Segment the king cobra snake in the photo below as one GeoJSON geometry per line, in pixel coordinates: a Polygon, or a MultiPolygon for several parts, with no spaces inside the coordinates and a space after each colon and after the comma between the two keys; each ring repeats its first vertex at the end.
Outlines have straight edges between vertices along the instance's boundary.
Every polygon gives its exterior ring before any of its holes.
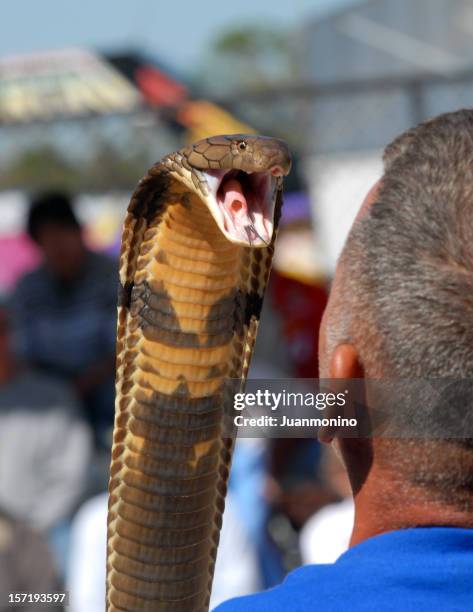
{"type": "Polygon", "coordinates": [[[226,380],[238,379],[242,390],[253,350],[261,308],[270,269],[282,203],[282,182],[292,163],[285,142],[263,136],[229,135],[207,138],[162,159],[141,180],[131,198],[124,225],[120,258],[117,343],[116,411],[110,472],[107,561],[107,610],[195,612],[208,609],[234,438],[223,431],[224,408],[232,398],[225,391],[226,380]]]}

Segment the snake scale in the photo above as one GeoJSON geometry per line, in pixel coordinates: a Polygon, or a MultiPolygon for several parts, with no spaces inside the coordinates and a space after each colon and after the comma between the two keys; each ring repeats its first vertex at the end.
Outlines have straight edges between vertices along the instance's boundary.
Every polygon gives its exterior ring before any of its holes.
{"type": "Polygon", "coordinates": [[[107,557],[107,610],[196,612],[208,610],[212,580],[234,440],[222,428],[224,409],[231,399],[225,383],[236,378],[243,389],[255,340],[263,298],[268,278],[282,203],[282,181],[292,165],[286,144],[280,140],[261,136],[227,135],[208,138],[163,158],[141,179],[131,199],[124,224],[120,257],[117,342],[116,411],[110,473],[107,557]]]}

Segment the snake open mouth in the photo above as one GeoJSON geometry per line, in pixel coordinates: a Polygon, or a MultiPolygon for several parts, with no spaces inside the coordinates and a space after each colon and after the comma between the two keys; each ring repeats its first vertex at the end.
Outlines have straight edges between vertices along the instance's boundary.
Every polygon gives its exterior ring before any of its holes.
{"type": "Polygon", "coordinates": [[[223,171],[215,170],[205,170],[204,174],[210,191],[209,206],[212,214],[223,234],[231,241],[245,246],[260,247],[268,246],[272,240],[274,225],[274,212],[279,172],[260,172],[248,173],[238,170],[223,171]]]}

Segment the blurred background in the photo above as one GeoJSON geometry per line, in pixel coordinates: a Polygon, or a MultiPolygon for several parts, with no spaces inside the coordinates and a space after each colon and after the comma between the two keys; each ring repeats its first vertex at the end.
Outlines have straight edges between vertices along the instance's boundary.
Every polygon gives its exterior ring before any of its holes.
{"type": "MultiPolygon", "coordinates": [[[[294,169],[287,181],[281,231],[251,374],[255,378],[316,377],[318,331],[336,261],[361,200],[382,171],[381,156],[384,146],[401,131],[432,115],[473,105],[473,0],[299,0],[281,4],[270,0],[159,4],[150,0],[67,3],[57,0],[34,3],[18,0],[3,7],[0,38],[0,592],[70,589],[72,610],[103,610],[107,472],[113,419],[113,369],[115,330],[116,264],[123,218],[132,189],[148,167],[163,155],[192,141],[217,133],[256,132],[285,138],[294,154],[294,169]]],[[[213,602],[276,584],[297,564],[332,562],[347,547],[353,516],[346,477],[336,458],[312,440],[252,440],[238,441],[215,579],[213,602]]]]}

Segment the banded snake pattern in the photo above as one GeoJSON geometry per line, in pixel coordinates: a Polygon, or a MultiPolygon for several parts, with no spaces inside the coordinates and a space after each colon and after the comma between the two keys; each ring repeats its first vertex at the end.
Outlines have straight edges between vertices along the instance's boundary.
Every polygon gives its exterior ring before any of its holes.
{"type": "Polygon", "coordinates": [[[278,139],[240,134],[211,137],[163,158],[148,171],[133,193],[124,223],[119,268],[120,281],[118,307],[116,391],[116,412],[110,473],[107,557],[107,611],[208,611],[211,587],[234,439],[222,430],[224,410],[229,398],[226,381],[237,380],[242,390],[254,347],[264,293],[269,276],[282,203],[282,181],[292,165],[286,144],[278,139]]]}

